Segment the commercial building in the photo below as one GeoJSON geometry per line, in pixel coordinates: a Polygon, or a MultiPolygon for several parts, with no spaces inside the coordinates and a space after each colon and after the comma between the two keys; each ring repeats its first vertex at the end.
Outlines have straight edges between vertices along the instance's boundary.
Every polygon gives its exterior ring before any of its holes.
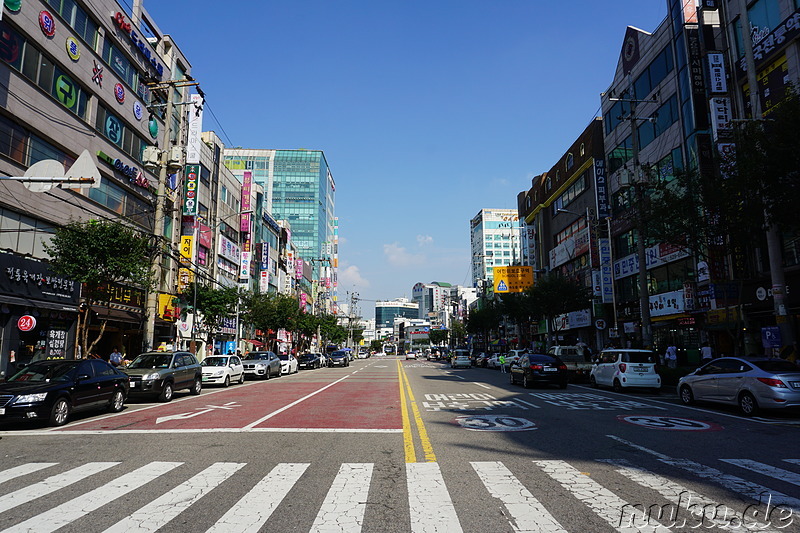
{"type": "Polygon", "coordinates": [[[517,209],[493,209],[483,208],[470,220],[470,235],[471,253],[473,262],[471,270],[473,287],[481,290],[491,286],[493,278],[493,270],[495,266],[519,265],[522,260],[519,217],[517,209]]]}
{"type": "Polygon", "coordinates": [[[391,330],[395,317],[402,317],[411,319],[415,319],[419,318],[419,304],[416,302],[412,302],[405,298],[397,298],[399,299],[384,301],[377,301],[375,304],[375,327],[380,329],[387,328],[391,330]]]}

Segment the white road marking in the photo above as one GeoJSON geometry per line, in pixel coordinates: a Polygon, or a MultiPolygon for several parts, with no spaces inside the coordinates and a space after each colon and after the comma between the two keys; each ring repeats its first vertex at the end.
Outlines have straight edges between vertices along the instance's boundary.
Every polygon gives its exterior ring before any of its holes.
{"type": "MultiPolygon", "coordinates": [[[[662,515],[665,520],[669,520],[672,527],[677,527],[681,529],[716,528],[733,531],[741,531],[743,524],[748,523],[747,529],[763,532],[778,530],[766,530],[766,525],[759,523],[755,525],[753,517],[744,517],[742,513],[708,498],[678,483],[640,467],[634,466],[625,460],[600,460],[618,467],[616,471],[642,486],[657,492],[674,505],[672,509],[661,507],[656,507],[655,513],[668,511],[670,516],[662,515]],[[713,513],[706,514],[705,509],[714,509],[713,513]],[[681,508],[685,509],[685,513],[681,513],[681,508]],[[704,511],[698,515],[699,510],[704,511]]],[[[652,513],[650,505],[642,506],[652,513]]]]}
{"type": "Polygon", "coordinates": [[[540,408],[540,406],[530,403],[520,399],[513,399],[515,400],[510,400],[517,403],[521,403],[529,406],[533,408],[540,408]]]}
{"type": "Polygon", "coordinates": [[[242,498],[237,501],[216,524],[209,529],[207,533],[253,533],[259,531],[263,525],[309,466],[309,464],[287,463],[281,463],[274,467],[269,474],[260,481],[242,498]]]}
{"type": "Polygon", "coordinates": [[[564,487],[571,492],[573,496],[585,504],[619,532],[654,532],[665,533],[671,531],[655,520],[648,520],[642,513],[627,502],[595,481],[589,475],[579,471],[564,461],[558,460],[539,460],[533,462],[564,487]],[[621,513],[627,508],[632,509],[629,526],[624,527],[621,513]],[[640,523],[639,526],[635,526],[637,518],[640,523]]]}
{"type": "Polygon", "coordinates": [[[0,512],[4,512],[17,506],[23,504],[54,492],[70,485],[99,472],[120,464],[119,462],[91,462],[60,474],[54,475],[42,481],[10,493],[0,496],[0,512]]]}
{"type": "Polygon", "coordinates": [[[246,463],[224,463],[220,462],[212,465],[193,477],[107,529],[106,533],[148,533],[155,532],[172,520],[202,497],[243,467],[246,463]]]}
{"type": "Polygon", "coordinates": [[[486,389],[491,389],[491,387],[481,383],[475,382],[470,382],[473,384],[482,387],[486,389]]]}
{"type": "Polygon", "coordinates": [[[33,473],[37,471],[57,465],[59,463],[28,463],[5,470],[0,473],[0,483],[4,482],[33,473]]]}
{"type": "Polygon", "coordinates": [[[265,421],[302,402],[316,395],[346,379],[352,376],[352,374],[348,374],[337,380],[328,384],[313,392],[281,408],[276,410],[253,422],[243,427],[245,428],[250,429],[265,421]]]}
{"type": "Polygon", "coordinates": [[[561,532],[567,532],[547,510],[501,462],[471,462],[472,466],[491,495],[500,500],[511,519],[510,524],[515,531],[520,533],[527,532],[533,533],[538,532],[546,533],[561,532]]]}
{"type": "Polygon", "coordinates": [[[109,502],[117,500],[132,491],[150,482],[167,472],[183,464],[179,462],[153,462],[127,474],[123,475],[108,483],[29,519],[23,522],[5,530],[5,532],[28,532],[47,533],[52,532],[98,509],[109,502]]]}
{"type": "MultiPolygon", "coordinates": [[[[270,433],[403,433],[403,428],[209,428],[163,429],[152,429],[106,430],[79,430],[67,432],[71,435],[99,435],[116,434],[120,435],[131,434],[170,433],[176,434],[183,433],[259,433],[263,432],[270,433]]],[[[0,432],[0,436],[8,435],[19,436],[53,436],[53,434],[45,431],[20,431],[16,432],[0,432]]]]}
{"type": "MultiPolygon", "coordinates": [[[[779,480],[787,482],[800,487],[800,474],[789,471],[759,462],[745,459],[720,459],[721,461],[738,466],[742,468],[773,477],[779,480]]],[[[789,460],[787,462],[793,462],[789,460]]]]}
{"type": "Polygon", "coordinates": [[[406,469],[410,516],[410,525],[412,533],[461,533],[462,530],[451,499],[440,470],[438,463],[429,462],[427,463],[406,463],[406,469]]]}
{"type": "Polygon", "coordinates": [[[362,527],[373,469],[373,463],[343,463],[329,490],[312,526],[309,533],[326,533],[333,532],[352,533],[360,531],[362,527]]]}
{"type": "Polygon", "coordinates": [[[657,457],[660,461],[682,469],[702,478],[715,482],[727,489],[740,494],[761,503],[768,503],[772,506],[783,505],[790,507],[797,512],[800,512],[800,500],[756,483],[723,472],[714,468],[686,459],[676,459],[635,444],[613,435],[607,435],[611,438],[657,457]]]}

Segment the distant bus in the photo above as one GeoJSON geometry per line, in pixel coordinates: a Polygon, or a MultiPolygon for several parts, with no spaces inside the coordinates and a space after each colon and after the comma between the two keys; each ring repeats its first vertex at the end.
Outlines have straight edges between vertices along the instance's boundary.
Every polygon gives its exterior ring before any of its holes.
{"type": "Polygon", "coordinates": [[[383,346],[383,352],[387,355],[396,355],[397,352],[396,345],[391,343],[385,343],[383,346]]]}

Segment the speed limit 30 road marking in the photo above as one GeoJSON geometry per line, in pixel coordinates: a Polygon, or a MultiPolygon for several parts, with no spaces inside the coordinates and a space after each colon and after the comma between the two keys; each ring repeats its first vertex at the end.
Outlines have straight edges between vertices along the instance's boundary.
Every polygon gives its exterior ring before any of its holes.
{"type": "Polygon", "coordinates": [[[684,418],[665,416],[639,415],[619,415],[617,419],[627,423],[651,429],[682,431],[716,431],[724,429],[722,426],[714,423],[684,418]]]}

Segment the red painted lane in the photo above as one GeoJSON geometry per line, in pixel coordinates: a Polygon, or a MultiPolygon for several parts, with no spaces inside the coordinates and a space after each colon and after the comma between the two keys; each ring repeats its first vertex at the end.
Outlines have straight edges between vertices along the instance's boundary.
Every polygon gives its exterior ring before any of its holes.
{"type": "MultiPolygon", "coordinates": [[[[236,429],[243,428],[327,386],[331,382],[271,381],[217,390],[212,394],[206,393],[142,409],[132,404],[122,413],[98,419],[90,419],[84,422],[71,423],[57,431],[75,431],[187,429],[236,429]]],[[[317,428],[402,428],[398,382],[396,377],[389,379],[383,374],[377,379],[359,373],[329,387],[323,391],[289,408],[256,427],[317,428]]]]}
{"type": "Polygon", "coordinates": [[[396,380],[374,380],[366,381],[346,380],[290,408],[255,426],[255,428],[331,428],[364,429],[402,429],[402,421],[400,404],[399,387],[396,380]]]}

